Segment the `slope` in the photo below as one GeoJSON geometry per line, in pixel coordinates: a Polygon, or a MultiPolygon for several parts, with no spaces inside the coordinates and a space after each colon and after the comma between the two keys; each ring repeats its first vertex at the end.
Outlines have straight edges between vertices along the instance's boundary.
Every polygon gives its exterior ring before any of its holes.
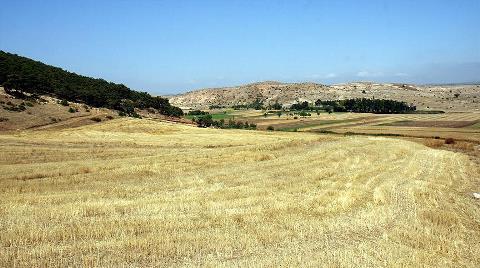
{"type": "Polygon", "coordinates": [[[463,154],[431,149],[418,144],[401,140],[369,137],[344,137],[314,134],[204,129],[143,119],[122,118],[87,126],[61,130],[27,131],[13,135],[7,134],[0,135],[0,233],[0,266],[165,266],[169,265],[252,266],[433,266],[474,266],[480,262],[480,206],[470,193],[478,191],[480,170],[463,154]]]}

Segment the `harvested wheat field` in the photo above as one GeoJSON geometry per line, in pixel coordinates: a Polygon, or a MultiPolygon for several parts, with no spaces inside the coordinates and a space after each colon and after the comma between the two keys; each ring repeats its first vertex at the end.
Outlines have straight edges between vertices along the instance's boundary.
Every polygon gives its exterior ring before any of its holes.
{"type": "Polygon", "coordinates": [[[0,267],[82,266],[128,266],[132,267],[161,266],[387,266],[475,267],[480,263],[480,202],[471,196],[480,188],[480,170],[465,155],[431,148],[408,141],[375,137],[347,137],[299,133],[204,129],[143,119],[117,119],[106,122],[71,129],[27,131],[0,135],[0,267]]]}

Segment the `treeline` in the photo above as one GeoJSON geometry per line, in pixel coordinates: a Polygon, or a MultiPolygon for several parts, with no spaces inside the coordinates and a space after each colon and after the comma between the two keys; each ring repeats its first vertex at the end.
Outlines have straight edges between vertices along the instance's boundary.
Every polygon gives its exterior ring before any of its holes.
{"type": "Polygon", "coordinates": [[[196,117],[195,116],[192,120],[197,123],[198,128],[199,127],[215,127],[225,129],[248,129],[255,130],[257,126],[253,123],[244,122],[240,121],[236,121],[231,119],[227,122],[226,123],[224,119],[217,120],[213,120],[212,115],[208,114],[202,116],[196,117]]]}
{"type": "Polygon", "coordinates": [[[351,99],[331,101],[326,101],[318,100],[315,102],[315,106],[329,107],[331,109],[336,112],[345,112],[368,113],[379,113],[383,114],[402,113],[407,113],[416,111],[416,106],[406,104],[408,103],[393,100],[383,99],[374,99],[358,98],[356,99],[351,99]]]}
{"type": "MultiPolygon", "coordinates": [[[[231,106],[232,109],[239,110],[247,109],[262,110],[270,109],[275,110],[280,110],[282,109],[282,105],[277,102],[273,103],[275,104],[264,105],[263,101],[259,99],[257,99],[251,103],[245,104],[240,104],[231,106]]],[[[210,109],[219,108],[226,108],[223,106],[214,105],[210,106],[210,109]]]]}
{"type": "Polygon", "coordinates": [[[197,116],[198,115],[208,115],[209,113],[209,112],[198,110],[191,110],[193,111],[189,111],[188,114],[189,115],[197,116]]]}
{"type": "Polygon", "coordinates": [[[161,114],[171,116],[182,116],[183,112],[179,107],[172,106],[166,98],[154,97],[145,92],[140,92],[132,90],[122,84],[117,84],[100,79],[92,78],[80,75],[24,57],[2,51],[0,51],[0,84],[9,92],[17,96],[26,93],[33,97],[41,95],[52,95],[56,97],[70,101],[81,102],[96,107],[103,107],[117,110],[126,115],[136,115],[135,108],[143,109],[150,108],[156,109],[161,114]]]}
{"type": "Polygon", "coordinates": [[[408,103],[392,100],[380,99],[376,99],[356,98],[358,99],[334,100],[327,100],[323,101],[319,99],[313,104],[308,103],[307,101],[296,103],[290,106],[290,110],[299,111],[315,111],[324,110],[327,112],[345,112],[368,113],[381,113],[385,114],[398,113],[408,113],[416,111],[416,106],[406,104],[408,103]]]}

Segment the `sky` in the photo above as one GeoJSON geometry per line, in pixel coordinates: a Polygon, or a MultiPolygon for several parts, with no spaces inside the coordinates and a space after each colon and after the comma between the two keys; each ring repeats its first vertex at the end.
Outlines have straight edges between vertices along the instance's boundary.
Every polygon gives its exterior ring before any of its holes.
{"type": "Polygon", "coordinates": [[[0,50],[18,54],[81,74],[124,84],[134,89],[159,94],[175,94],[199,88],[229,86],[268,80],[287,82],[300,82],[307,81],[330,84],[354,81],[398,82],[411,83],[454,83],[480,81],[480,0],[395,0],[265,1],[233,0],[213,1],[81,0],[37,0],[0,0],[0,50]]]}

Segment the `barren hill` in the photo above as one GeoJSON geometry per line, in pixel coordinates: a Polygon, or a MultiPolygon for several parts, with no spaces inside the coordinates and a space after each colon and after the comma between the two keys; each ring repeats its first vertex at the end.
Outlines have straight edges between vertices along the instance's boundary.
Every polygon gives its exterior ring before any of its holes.
{"type": "Polygon", "coordinates": [[[201,89],[170,97],[170,102],[174,105],[184,108],[207,108],[212,105],[228,106],[251,103],[258,99],[268,105],[278,102],[284,105],[289,105],[301,101],[313,102],[318,99],[327,100],[332,100],[352,98],[369,98],[390,99],[412,103],[420,109],[439,109],[448,111],[475,110],[480,110],[480,85],[447,85],[433,86],[387,83],[359,82],[331,85],[326,85],[308,82],[302,83],[284,83],[273,81],[255,83],[232,87],[201,89]]]}

